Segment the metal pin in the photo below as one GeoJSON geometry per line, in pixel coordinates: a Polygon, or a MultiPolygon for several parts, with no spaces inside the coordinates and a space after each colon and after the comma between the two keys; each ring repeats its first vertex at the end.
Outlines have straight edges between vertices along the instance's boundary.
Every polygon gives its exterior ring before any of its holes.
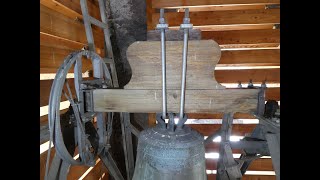
{"type": "MultiPolygon", "coordinates": [[[[163,25],[160,29],[161,33],[161,49],[162,67],[162,103],[162,118],[165,119],[166,117],[167,104],[166,89],[166,52],[165,35],[165,31],[166,27],[164,26],[163,25]]],[[[160,9],[160,16],[159,23],[161,24],[165,24],[164,15],[164,9],[160,9]]]]}
{"type": "Polygon", "coordinates": [[[185,16],[183,20],[183,24],[180,25],[180,26],[184,31],[184,37],[183,50],[183,54],[182,73],[181,89],[180,106],[180,110],[179,117],[179,121],[182,121],[184,112],[185,98],[186,80],[187,62],[188,41],[188,37],[189,31],[192,27],[192,25],[190,26],[187,25],[190,24],[189,13],[189,8],[185,9],[185,16]]]}

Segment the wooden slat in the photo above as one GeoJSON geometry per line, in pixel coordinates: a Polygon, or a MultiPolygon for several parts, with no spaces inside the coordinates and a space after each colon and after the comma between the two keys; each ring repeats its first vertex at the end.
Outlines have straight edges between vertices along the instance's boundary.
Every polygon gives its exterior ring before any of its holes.
{"type": "Polygon", "coordinates": [[[76,12],[61,4],[54,0],[40,0],[40,4],[45,6],[58,12],[72,19],[74,19],[81,18],[82,20],[82,15],[76,12]]]}
{"type": "MultiPolygon", "coordinates": [[[[248,24],[271,23],[280,23],[280,9],[269,9],[267,10],[251,10],[229,11],[214,11],[192,12],[190,14],[190,20],[192,24],[196,26],[199,25],[216,25],[239,24],[248,24]]],[[[184,18],[184,13],[167,12],[165,17],[169,26],[179,26],[182,22],[183,16],[184,18]]],[[[152,17],[152,27],[155,27],[158,22],[160,14],[155,12],[152,17]]]]}
{"type": "Polygon", "coordinates": [[[267,30],[250,30],[230,31],[206,31],[202,32],[202,39],[212,39],[216,41],[219,45],[226,44],[248,44],[269,43],[280,43],[280,30],[278,29],[269,29],[267,30]]]}
{"type": "MultiPolygon", "coordinates": [[[[185,113],[208,113],[233,112],[252,113],[256,111],[257,105],[257,97],[258,89],[236,89],[214,90],[189,90],[187,89],[185,93],[185,113]]],[[[140,113],[161,112],[161,105],[162,95],[161,90],[141,90],[111,89],[98,89],[93,91],[93,103],[94,111],[99,112],[125,112],[140,113]]],[[[167,112],[179,112],[180,94],[180,90],[167,90],[167,105],[168,103],[167,112]]]]}
{"type": "MultiPolygon", "coordinates": [[[[87,44],[87,42],[84,25],[80,22],[70,18],[58,12],[48,8],[47,7],[40,4],[40,32],[42,32],[56,36],[74,41],[81,43],[87,44]]],[[[104,48],[104,40],[103,33],[101,29],[94,29],[93,32],[96,47],[100,48],[104,48]]]]}
{"type": "MultiPolygon", "coordinates": [[[[208,136],[215,132],[219,130],[221,126],[221,124],[187,124],[187,125],[196,130],[204,136],[208,136]]],[[[231,134],[237,136],[243,136],[247,133],[251,133],[256,126],[256,124],[233,124],[232,126],[232,130],[231,134]]]]}
{"type": "Polygon", "coordinates": [[[146,16],[147,20],[147,30],[151,30],[155,28],[152,27],[152,13],[156,12],[154,11],[156,10],[152,8],[152,0],[146,0],[146,14],[147,18],[146,16]]]}
{"type": "Polygon", "coordinates": [[[182,6],[195,6],[206,5],[210,5],[237,4],[251,4],[262,3],[266,4],[275,3],[280,3],[280,0],[173,0],[169,1],[165,0],[152,0],[152,7],[155,8],[173,7],[182,6]]]}
{"type": "MultiPolygon", "coordinates": [[[[269,30],[273,29],[273,28],[275,24],[273,23],[264,23],[260,24],[239,24],[221,25],[205,25],[193,26],[193,29],[199,29],[202,31],[222,31],[226,31],[243,30],[258,30],[269,29],[269,30]]],[[[176,30],[180,29],[180,26],[170,26],[169,29],[176,30]]]]}
{"type": "MultiPolygon", "coordinates": [[[[189,7],[189,12],[204,11],[220,11],[237,10],[241,10],[258,9],[265,9],[265,4],[235,4],[237,5],[231,4],[227,4],[229,5],[224,5],[208,6],[204,6],[196,7],[198,6],[193,7],[189,7]]],[[[178,12],[185,12],[185,10],[184,8],[180,8],[179,7],[178,12]]],[[[170,9],[175,8],[177,7],[170,7],[170,9]]]]}
{"type": "MultiPolygon", "coordinates": [[[[48,151],[46,151],[41,154],[40,155],[40,179],[43,180],[44,180],[46,165],[47,155],[48,151]]],[[[50,154],[50,163],[51,163],[55,153],[55,148],[52,148],[50,154]]]]}
{"type": "MultiPolygon", "coordinates": [[[[273,171],[272,160],[268,158],[259,158],[261,159],[254,160],[250,165],[247,170],[252,171],[273,171]]],[[[216,170],[217,168],[217,163],[218,159],[206,159],[206,169],[211,170],[216,170]]]]}
{"type": "Polygon", "coordinates": [[[280,101],[280,88],[267,88],[265,94],[265,100],[273,100],[280,101]]]}
{"type": "Polygon", "coordinates": [[[280,49],[280,43],[259,43],[257,44],[227,44],[219,45],[222,51],[225,49],[243,49],[241,50],[247,49],[251,49],[249,50],[256,49],[280,49]]]}
{"type": "MultiPolygon", "coordinates": [[[[78,14],[82,14],[80,3],[80,0],[75,0],[77,1],[71,0],[52,0],[58,2],[63,5],[72,10],[78,13],[78,14]]],[[[99,6],[98,1],[92,0],[88,1],[87,2],[87,3],[89,15],[101,21],[100,14],[99,6]]]]}
{"type": "Polygon", "coordinates": [[[107,178],[108,176],[108,172],[104,165],[103,164],[101,160],[91,169],[91,171],[82,179],[85,180],[94,180],[105,179],[109,179],[107,178]],[[104,175],[102,178],[103,173],[104,175]]]}
{"type": "MultiPolygon", "coordinates": [[[[189,119],[221,119],[223,118],[223,114],[212,114],[196,113],[187,113],[189,119]]],[[[233,117],[235,119],[256,119],[253,115],[249,114],[241,113],[235,113],[233,117]]]]}
{"type": "Polygon", "coordinates": [[[79,50],[86,46],[86,44],[70,40],[63,38],[59,38],[61,37],[51,35],[46,33],[40,32],[40,46],[45,46],[57,48],[63,49],[74,50],[79,50]]]}
{"type": "MultiPolygon", "coordinates": [[[[242,178],[242,180],[276,180],[276,176],[272,175],[244,175],[242,178]]],[[[206,180],[216,180],[216,175],[214,174],[209,174],[207,177],[209,178],[206,180]]]]}
{"type": "MultiPolygon", "coordinates": [[[[40,73],[56,73],[59,67],[60,67],[64,60],[70,53],[74,52],[73,50],[54,48],[55,47],[40,46],[40,73]]],[[[92,65],[90,60],[88,60],[85,58],[84,57],[82,62],[83,66],[83,72],[85,72],[92,69],[92,65]]],[[[73,68],[71,68],[69,72],[69,73],[73,72],[73,68]]]]}
{"type": "Polygon", "coordinates": [[[259,50],[241,50],[235,51],[237,50],[229,51],[231,50],[223,51],[222,52],[221,58],[218,64],[233,64],[238,65],[243,64],[248,65],[252,64],[256,65],[263,64],[276,64],[280,65],[280,49],[263,49],[259,50]]]}
{"type": "Polygon", "coordinates": [[[216,80],[220,83],[236,83],[240,81],[244,83],[245,82],[249,82],[249,79],[252,79],[253,83],[261,83],[266,80],[267,83],[280,83],[280,68],[275,68],[277,69],[259,69],[239,70],[217,70],[213,73],[215,73],[216,80]]]}

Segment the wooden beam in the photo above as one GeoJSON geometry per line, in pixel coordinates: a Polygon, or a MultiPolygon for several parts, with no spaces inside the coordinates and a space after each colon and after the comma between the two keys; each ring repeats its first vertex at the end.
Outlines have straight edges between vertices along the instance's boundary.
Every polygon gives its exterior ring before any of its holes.
{"type": "Polygon", "coordinates": [[[256,49],[254,50],[261,49],[280,49],[280,43],[260,43],[256,44],[229,44],[219,45],[222,51],[225,49],[232,50],[240,50],[238,49],[244,50],[246,49],[251,50],[256,49]]]}
{"type": "Polygon", "coordinates": [[[86,176],[84,176],[83,180],[93,180],[108,179],[108,172],[106,168],[102,162],[101,159],[91,170],[86,176]]]}
{"type": "MultiPolygon", "coordinates": [[[[221,126],[221,124],[187,124],[187,125],[196,130],[204,136],[208,136],[215,132],[219,130],[221,126]]],[[[243,136],[247,133],[252,133],[253,130],[256,126],[256,124],[233,124],[231,134],[237,136],[243,136]]]]}
{"type": "MultiPolygon", "coordinates": [[[[184,33],[183,30],[166,30],[165,35],[166,41],[183,41],[183,37],[184,33]]],[[[161,39],[160,35],[160,31],[158,30],[151,30],[147,32],[147,40],[150,41],[160,41],[161,39]]],[[[192,29],[189,31],[189,35],[188,39],[191,40],[201,40],[201,31],[198,29],[192,29]]]]}
{"type": "MultiPolygon", "coordinates": [[[[85,44],[87,44],[87,42],[84,25],[80,22],[70,18],[60,13],[40,4],[40,32],[42,32],[56,36],[74,41],[85,44]]],[[[100,48],[104,48],[104,38],[103,33],[101,29],[94,29],[93,32],[96,47],[100,48]]]]}
{"type": "MultiPolygon", "coordinates": [[[[260,30],[267,29],[272,30],[275,24],[273,23],[263,23],[259,24],[239,24],[221,25],[203,25],[193,26],[193,29],[199,29],[202,31],[214,31],[214,32],[218,31],[222,31],[247,30],[260,30]]],[[[180,26],[170,26],[169,29],[176,30],[180,29],[180,26]]]]}
{"type": "Polygon", "coordinates": [[[244,83],[250,81],[248,80],[252,79],[253,83],[259,83],[259,84],[265,81],[268,83],[280,83],[280,68],[276,69],[259,69],[239,70],[217,70],[213,73],[215,73],[216,80],[220,83],[236,83],[240,81],[244,83]]]}
{"type": "Polygon", "coordinates": [[[259,3],[270,4],[279,4],[280,2],[280,0],[173,0],[169,1],[165,0],[152,0],[152,8],[161,8],[170,7],[185,6],[183,7],[198,6],[217,5],[237,4],[255,4],[259,3]]]}
{"type": "Polygon", "coordinates": [[[248,44],[269,43],[280,43],[280,30],[278,29],[269,29],[267,30],[249,30],[229,31],[206,31],[202,32],[202,39],[212,39],[216,41],[219,45],[226,44],[248,44]]]}
{"type": "Polygon", "coordinates": [[[49,34],[41,32],[40,33],[40,46],[45,46],[57,48],[63,49],[74,50],[79,50],[88,45],[86,45],[86,44],[70,40],[49,34]]]}
{"type": "MultiPolygon", "coordinates": [[[[223,118],[223,114],[222,113],[218,114],[202,113],[187,113],[189,119],[221,119],[223,118]]],[[[252,116],[254,115],[243,113],[235,113],[233,117],[235,119],[256,119],[256,117],[252,116]]]]}
{"type": "Polygon", "coordinates": [[[82,15],[70,9],[62,4],[57,2],[58,1],[52,0],[40,0],[40,4],[45,6],[58,12],[72,19],[78,19],[76,18],[82,19],[82,15]]]}
{"type": "MultiPolygon", "coordinates": [[[[201,25],[217,25],[240,24],[248,24],[271,23],[280,23],[280,9],[268,9],[266,10],[251,10],[229,11],[211,11],[195,12],[191,12],[189,16],[192,24],[196,26],[201,25]]],[[[184,18],[184,13],[168,12],[165,15],[165,17],[169,26],[179,26],[182,22],[183,16],[184,18]]],[[[154,13],[152,16],[152,27],[155,27],[159,19],[160,13],[154,13]]]]}
{"type": "MultiPolygon", "coordinates": [[[[268,158],[262,158],[252,161],[252,162],[248,168],[247,170],[252,171],[273,171],[272,160],[268,158]]],[[[217,169],[217,165],[218,159],[206,159],[206,169],[211,170],[215,170],[217,169]]]]}
{"type": "Polygon", "coordinates": [[[146,14],[147,18],[146,16],[147,20],[147,30],[151,30],[155,28],[152,27],[152,15],[155,11],[156,10],[152,8],[152,0],[146,0],[146,14]]]}
{"type": "MultiPolygon", "coordinates": [[[[258,89],[244,89],[246,90],[238,89],[212,90],[188,90],[187,88],[185,95],[185,113],[208,113],[231,112],[254,113],[257,107],[257,97],[258,89]]],[[[98,112],[121,112],[144,113],[161,112],[161,105],[162,95],[161,90],[137,90],[115,89],[98,89],[92,91],[93,97],[93,111],[98,112]]],[[[179,112],[180,94],[180,90],[167,90],[167,101],[168,103],[167,112],[179,112]]]]}
{"type": "Polygon", "coordinates": [[[280,101],[280,88],[267,88],[265,94],[265,100],[273,100],[280,101]]]}
{"type": "MultiPolygon", "coordinates": [[[[189,12],[204,11],[222,11],[237,10],[241,10],[258,9],[265,9],[265,4],[229,4],[227,5],[220,5],[202,6],[190,6],[189,8],[189,12]]],[[[185,10],[184,8],[174,7],[170,7],[167,9],[174,9],[178,8],[177,11],[180,12],[185,12],[185,10]]]]}
{"type": "Polygon", "coordinates": [[[220,60],[218,64],[243,65],[248,65],[252,64],[256,65],[263,64],[276,64],[280,65],[280,49],[263,49],[259,50],[232,50],[222,51],[221,59],[220,60]]]}
{"type": "MultiPolygon", "coordinates": [[[[73,11],[77,12],[77,13],[82,15],[81,6],[80,7],[80,2],[79,0],[75,1],[71,0],[53,0],[63,5],[73,11]]],[[[90,0],[91,1],[86,1],[87,3],[89,15],[101,21],[100,12],[98,1],[90,0]]]]}
{"type": "MultiPolygon", "coordinates": [[[[242,180],[276,180],[276,176],[274,175],[244,175],[242,178],[242,180]]],[[[209,178],[206,180],[216,180],[216,174],[210,174],[206,177],[209,178]]]]}
{"type": "MultiPolygon", "coordinates": [[[[40,44],[40,73],[56,73],[59,67],[60,67],[64,60],[69,54],[73,52],[73,50],[64,49],[60,49],[52,47],[42,46],[40,44]]],[[[87,60],[86,58],[82,58],[84,59],[82,62],[83,65],[82,72],[85,72],[92,69],[92,65],[90,60],[87,60]]],[[[69,72],[70,73],[74,72],[72,67],[69,72]]]]}

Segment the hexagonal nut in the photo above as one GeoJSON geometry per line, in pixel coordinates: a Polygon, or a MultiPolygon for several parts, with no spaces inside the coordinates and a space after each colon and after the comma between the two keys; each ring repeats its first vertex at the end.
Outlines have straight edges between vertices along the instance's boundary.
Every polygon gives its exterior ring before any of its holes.
{"type": "Polygon", "coordinates": [[[180,27],[180,29],[192,29],[193,28],[193,24],[181,24],[180,27]]]}
{"type": "Polygon", "coordinates": [[[157,24],[156,29],[168,29],[168,24],[157,24]]]}

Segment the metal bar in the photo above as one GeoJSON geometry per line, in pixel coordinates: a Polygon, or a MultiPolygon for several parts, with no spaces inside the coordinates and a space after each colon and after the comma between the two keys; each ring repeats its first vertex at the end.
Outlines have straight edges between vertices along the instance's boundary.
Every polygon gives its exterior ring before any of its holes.
{"type": "Polygon", "coordinates": [[[100,21],[89,15],[90,16],[88,16],[91,23],[103,29],[106,28],[108,28],[106,24],[100,21]]]}
{"type": "Polygon", "coordinates": [[[104,5],[104,0],[98,0],[99,4],[100,14],[102,22],[107,26],[104,28],[103,28],[105,43],[105,48],[107,52],[106,53],[106,57],[110,59],[112,62],[110,65],[112,77],[114,87],[119,87],[118,79],[115,66],[114,58],[113,53],[112,46],[110,38],[110,34],[108,25],[108,21],[105,12],[106,14],[105,3],[104,5]]]}
{"type": "Polygon", "coordinates": [[[126,167],[127,171],[127,179],[130,180],[132,179],[134,170],[134,163],[133,152],[132,141],[130,121],[130,113],[121,113],[120,116],[122,116],[121,119],[121,123],[123,142],[123,146],[124,150],[126,167]]]}
{"type": "Polygon", "coordinates": [[[135,127],[131,124],[130,123],[131,132],[137,137],[139,137],[140,131],[135,127]]]}
{"type": "Polygon", "coordinates": [[[265,137],[266,137],[268,144],[269,149],[272,161],[273,166],[276,174],[276,179],[279,180],[280,180],[280,133],[276,134],[270,133],[266,133],[265,137]]]}
{"type": "Polygon", "coordinates": [[[93,35],[92,30],[91,24],[90,22],[88,9],[87,2],[86,0],[80,0],[81,9],[83,17],[84,24],[86,33],[87,40],[88,42],[89,50],[94,51],[95,53],[95,48],[93,35]]]}
{"type": "MultiPolygon", "coordinates": [[[[182,121],[184,112],[184,106],[185,96],[186,78],[187,64],[187,60],[188,42],[188,36],[189,30],[188,28],[184,28],[184,37],[183,52],[183,56],[182,73],[181,88],[180,105],[179,121],[182,121]]],[[[188,7],[185,11],[185,15],[184,22],[182,23],[186,24],[188,23],[186,19],[190,18],[189,17],[189,10],[188,7]]]]}
{"type": "Polygon", "coordinates": [[[110,151],[101,151],[103,152],[99,154],[99,158],[101,159],[103,163],[107,168],[112,177],[116,180],[124,180],[124,179],[121,173],[112,157],[110,153],[108,152],[110,151]]]}
{"type": "MultiPolygon", "coordinates": [[[[166,52],[165,35],[165,28],[162,28],[161,31],[161,49],[162,67],[162,118],[165,119],[166,117],[167,104],[166,89],[166,52]]],[[[161,23],[161,18],[164,18],[164,9],[161,9],[160,12],[160,20],[159,20],[161,24],[165,24],[163,23],[165,22],[161,23]]]]}

